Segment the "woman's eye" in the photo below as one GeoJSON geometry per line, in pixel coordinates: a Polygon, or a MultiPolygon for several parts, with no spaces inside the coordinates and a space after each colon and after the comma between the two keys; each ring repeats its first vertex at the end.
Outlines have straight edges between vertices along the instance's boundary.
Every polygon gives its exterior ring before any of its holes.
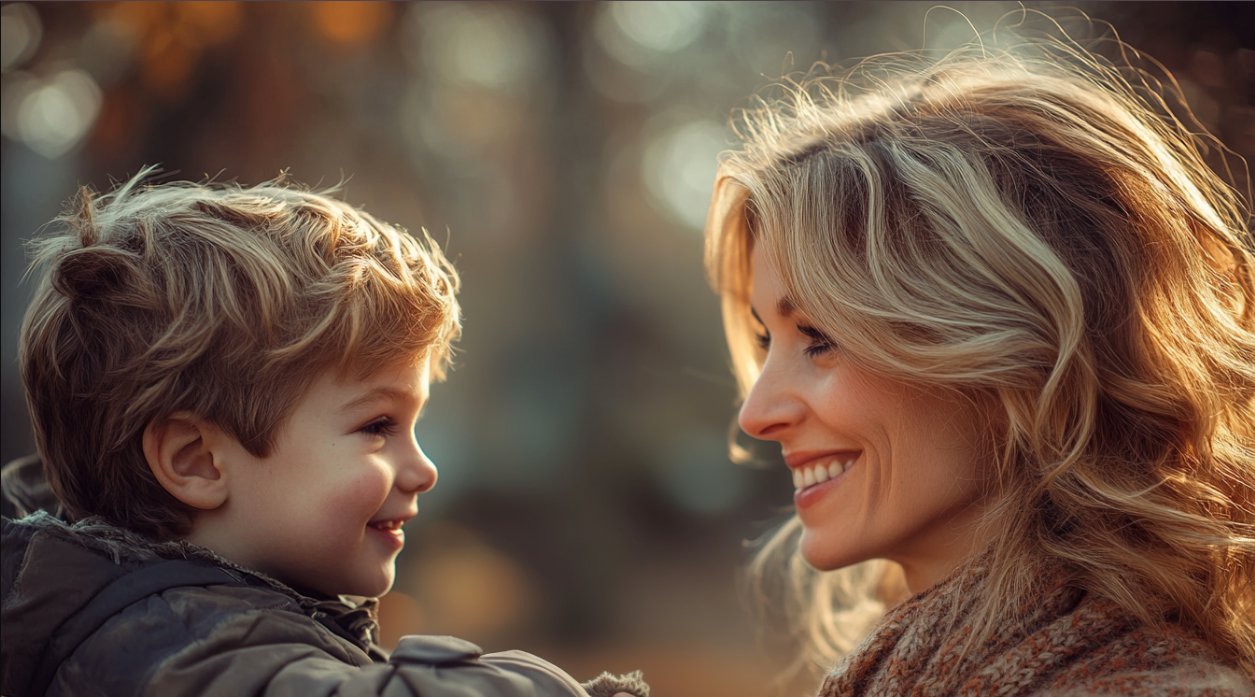
{"type": "Polygon", "coordinates": [[[755,340],[759,348],[765,351],[769,349],[771,340],[770,333],[755,333],[755,340]]]}
{"type": "Polygon", "coordinates": [[[810,339],[811,343],[804,350],[804,354],[809,358],[814,358],[826,353],[834,349],[835,345],[829,338],[816,328],[808,326],[799,325],[797,330],[810,339]]]}
{"type": "Polygon", "coordinates": [[[372,436],[385,436],[390,435],[396,431],[396,423],[389,417],[382,417],[367,424],[360,429],[361,432],[372,436]]]}

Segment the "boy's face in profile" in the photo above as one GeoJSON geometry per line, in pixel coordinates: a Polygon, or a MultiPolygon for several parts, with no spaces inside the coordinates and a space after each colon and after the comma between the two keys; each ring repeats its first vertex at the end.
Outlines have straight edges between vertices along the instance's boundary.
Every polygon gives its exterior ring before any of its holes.
{"type": "Polygon", "coordinates": [[[429,396],[429,367],[426,358],[419,363],[393,365],[368,378],[338,381],[331,370],[315,382],[278,433],[270,456],[258,459],[232,438],[220,452],[229,461],[227,501],[220,508],[202,513],[189,540],[207,546],[233,561],[254,568],[290,585],[327,594],[379,596],[391,589],[395,575],[395,558],[405,543],[401,524],[417,514],[417,494],[432,488],[438,473],[417,442],[412,429],[429,396]]]}

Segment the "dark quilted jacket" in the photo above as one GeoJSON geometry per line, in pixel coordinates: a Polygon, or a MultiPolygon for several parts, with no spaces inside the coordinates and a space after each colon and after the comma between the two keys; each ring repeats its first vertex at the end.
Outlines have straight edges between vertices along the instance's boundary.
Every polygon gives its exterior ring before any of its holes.
{"type": "MultiPolygon", "coordinates": [[[[442,697],[584,697],[586,691],[562,670],[532,655],[515,651],[485,655],[473,644],[453,637],[407,636],[389,656],[371,642],[376,626],[372,601],[359,608],[342,599],[315,600],[186,542],[157,542],[91,518],[70,525],[42,510],[18,520],[3,518],[2,654],[0,693],[6,697],[176,696],[185,695],[347,696],[442,697]]],[[[589,686],[597,695],[619,683],[589,686]]]]}

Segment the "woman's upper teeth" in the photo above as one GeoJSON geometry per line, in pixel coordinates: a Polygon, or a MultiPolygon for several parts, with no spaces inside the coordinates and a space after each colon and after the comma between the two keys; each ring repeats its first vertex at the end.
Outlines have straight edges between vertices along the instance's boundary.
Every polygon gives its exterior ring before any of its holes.
{"type": "Polygon", "coordinates": [[[823,458],[803,467],[799,467],[793,470],[793,481],[796,489],[802,489],[828,480],[837,477],[854,464],[855,459],[851,458],[843,462],[840,461],[840,456],[834,456],[823,458]]]}

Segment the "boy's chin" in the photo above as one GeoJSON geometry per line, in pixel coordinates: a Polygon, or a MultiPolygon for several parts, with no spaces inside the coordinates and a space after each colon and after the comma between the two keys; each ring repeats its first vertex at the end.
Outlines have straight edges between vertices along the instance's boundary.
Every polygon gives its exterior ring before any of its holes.
{"type": "Polygon", "coordinates": [[[394,583],[395,573],[390,573],[374,579],[341,579],[334,583],[321,583],[309,584],[309,588],[325,596],[334,597],[342,595],[370,598],[382,596],[389,592],[394,583]]]}
{"type": "Polygon", "coordinates": [[[356,585],[352,590],[343,590],[332,595],[344,595],[371,598],[381,597],[389,592],[393,585],[392,579],[388,579],[386,583],[377,583],[356,585]]]}

